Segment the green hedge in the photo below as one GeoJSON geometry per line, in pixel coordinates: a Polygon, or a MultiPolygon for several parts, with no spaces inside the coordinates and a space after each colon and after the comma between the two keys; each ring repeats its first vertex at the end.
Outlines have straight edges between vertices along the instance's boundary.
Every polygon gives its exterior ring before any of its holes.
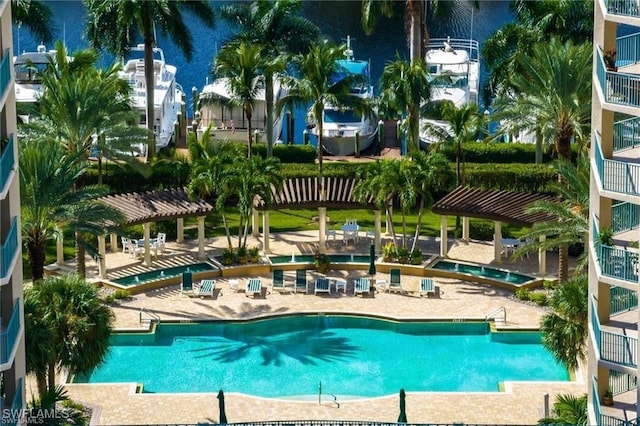
{"type": "MultiPolygon", "coordinates": [[[[535,163],[535,144],[525,143],[503,143],[467,142],[463,143],[464,161],[468,163],[535,163]]],[[[454,147],[451,145],[444,145],[439,148],[439,152],[443,153],[452,163],[456,160],[454,147]]],[[[547,163],[554,160],[553,154],[556,154],[552,146],[548,148],[543,148],[543,163],[547,163]]],[[[573,157],[575,158],[577,149],[575,145],[572,146],[573,157]]]]}
{"type": "Polygon", "coordinates": [[[465,182],[468,186],[489,189],[513,191],[526,192],[549,192],[549,183],[557,179],[553,169],[549,164],[538,164],[467,164],[464,165],[465,182]]]}

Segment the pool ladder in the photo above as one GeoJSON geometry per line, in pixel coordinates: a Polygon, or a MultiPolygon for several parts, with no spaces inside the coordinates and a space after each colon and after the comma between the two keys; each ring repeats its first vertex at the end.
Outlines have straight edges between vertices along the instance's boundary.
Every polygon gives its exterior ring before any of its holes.
{"type": "MultiPolygon", "coordinates": [[[[319,405],[322,405],[322,394],[323,396],[322,388],[322,384],[323,383],[319,382],[318,391],[318,401],[319,405]]],[[[340,404],[337,400],[337,396],[333,394],[327,393],[323,393],[326,395],[330,395],[333,399],[332,403],[336,404],[336,408],[340,408],[340,404]]]]}
{"type": "Polygon", "coordinates": [[[502,320],[505,325],[507,322],[507,316],[506,309],[503,305],[501,307],[493,311],[486,315],[484,321],[486,322],[493,318],[494,320],[498,320],[499,319],[499,315],[502,314],[502,320]]]}
{"type": "Polygon", "coordinates": [[[151,323],[160,323],[161,321],[160,317],[155,313],[150,311],[148,311],[143,308],[141,308],[139,314],[139,323],[142,324],[143,320],[148,321],[151,323]],[[142,317],[147,316],[147,319],[142,317]]]}

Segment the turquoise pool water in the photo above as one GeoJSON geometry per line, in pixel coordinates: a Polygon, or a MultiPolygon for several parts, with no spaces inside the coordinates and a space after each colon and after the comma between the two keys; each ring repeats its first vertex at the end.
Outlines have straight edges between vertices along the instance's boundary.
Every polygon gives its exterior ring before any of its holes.
{"type": "Polygon", "coordinates": [[[189,270],[194,273],[218,269],[216,267],[206,262],[202,262],[194,264],[161,269],[115,279],[111,281],[126,287],[134,286],[145,283],[173,277],[181,276],[184,271],[189,270]]]}
{"type": "Polygon", "coordinates": [[[457,272],[474,276],[484,277],[518,286],[535,279],[535,277],[521,274],[478,265],[473,265],[444,260],[438,260],[428,268],[456,272],[457,272]]]}
{"type": "MultiPolygon", "coordinates": [[[[368,255],[332,254],[328,254],[332,263],[364,263],[368,264],[370,259],[368,255]]],[[[312,263],[315,255],[296,255],[294,256],[273,256],[269,258],[272,264],[293,263],[312,263]]]]}
{"type": "Polygon", "coordinates": [[[242,323],[160,324],[155,334],[114,334],[106,362],[87,377],[78,379],[82,382],[130,382],[143,383],[145,392],[216,392],[220,389],[265,397],[317,397],[318,385],[321,381],[324,392],[347,397],[370,397],[394,394],[401,388],[411,391],[429,391],[478,392],[497,391],[499,382],[507,380],[546,381],[567,381],[569,374],[540,343],[540,333],[528,332],[490,333],[486,323],[442,323],[416,322],[400,323],[364,317],[311,315],[286,317],[242,323]]]}

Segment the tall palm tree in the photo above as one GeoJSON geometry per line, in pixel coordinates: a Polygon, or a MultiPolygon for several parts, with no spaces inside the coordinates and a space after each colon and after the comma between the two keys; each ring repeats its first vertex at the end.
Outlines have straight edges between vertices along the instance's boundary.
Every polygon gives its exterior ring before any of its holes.
{"type": "Polygon", "coordinates": [[[30,0],[12,0],[11,4],[12,20],[14,25],[19,28],[24,26],[39,40],[43,42],[49,42],[53,40],[52,21],[52,12],[50,8],[44,1],[30,0]]]}
{"type": "Polygon", "coordinates": [[[230,103],[240,105],[243,110],[247,120],[247,142],[248,146],[247,157],[251,157],[253,132],[252,125],[253,112],[259,91],[258,81],[262,78],[263,69],[267,68],[268,64],[263,60],[261,47],[256,44],[252,44],[242,41],[238,43],[231,43],[224,46],[215,58],[214,73],[217,77],[226,77],[231,95],[230,103]]]}
{"type": "Polygon", "coordinates": [[[555,289],[550,302],[551,312],[544,315],[541,321],[542,342],[545,347],[550,350],[556,359],[561,362],[570,370],[575,370],[581,362],[586,360],[588,327],[587,321],[588,315],[588,278],[584,275],[574,277],[555,289]]]}
{"type": "Polygon", "coordinates": [[[554,145],[559,158],[571,159],[571,142],[574,141],[580,145],[584,145],[588,138],[590,129],[591,95],[591,63],[592,47],[587,44],[576,46],[570,41],[563,43],[556,39],[546,43],[538,43],[533,48],[532,54],[520,58],[521,73],[513,76],[512,83],[515,90],[504,94],[494,102],[499,113],[495,115],[502,121],[502,128],[505,133],[512,133],[524,130],[534,133],[539,132],[545,145],[554,145]]]}
{"type": "Polygon", "coordinates": [[[291,104],[303,106],[308,106],[313,123],[317,127],[318,177],[320,188],[321,200],[326,201],[323,177],[323,149],[322,145],[324,108],[328,104],[338,107],[348,107],[362,115],[371,113],[371,107],[366,100],[350,93],[349,89],[355,83],[359,76],[351,74],[335,83],[333,81],[335,75],[342,71],[342,67],[337,61],[343,58],[343,53],[346,46],[338,46],[330,44],[326,41],[318,43],[313,43],[308,53],[296,55],[293,59],[293,63],[299,76],[286,78],[284,83],[289,89],[287,94],[277,101],[276,107],[279,113],[286,106],[291,104]]]}
{"type": "Polygon", "coordinates": [[[382,73],[380,81],[381,91],[381,102],[389,108],[404,115],[407,111],[407,147],[409,152],[419,151],[419,128],[420,108],[423,103],[428,101],[430,94],[430,85],[426,65],[423,59],[419,58],[411,62],[402,60],[397,53],[396,59],[387,63],[382,73]]]}
{"type": "MultiPolygon", "coordinates": [[[[261,46],[261,55],[266,61],[275,65],[284,65],[284,60],[287,56],[306,52],[310,45],[320,34],[319,28],[309,20],[296,14],[302,4],[300,0],[256,0],[249,3],[245,2],[239,2],[225,5],[220,8],[220,16],[231,24],[239,28],[239,33],[232,37],[231,41],[243,41],[261,46]]],[[[274,112],[274,76],[282,68],[274,66],[264,68],[266,112],[267,156],[272,157],[274,112]]]]}
{"type": "MultiPolygon", "coordinates": [[[[184,21],[183,10],[191,13],[209,27],[213,27],[215,20],[214,12],[209,2],[198,0],[162,0],[126,1],[84,0],[87,11],[87,35],[90,42],[95,48],[104,48],[119,56],[124,56],[137,38],[142,38],[144,45],[145,80],[147,113],[146,122],[150,132],[154,131],[154,84],[153,49],[156,44],[155,32],[157,26],[163,35],[167,34],[183,53],[187,61],[191,59],[193,52],[193,39],[189,28],[184,21]]],[[[156,153],[155,138],[150,138],[148,153],[150,157],[154,157],[156,153]]]]}
{"type": "Polygon", "coordinates": [[[100,301],[95,286],[74,275],[47,278],[43,285],[31,287],[25,290],[25,326],[27,365],[37,378],[39,394],[43,395],[46,391],[55,389],[55,373],[62,368],[68,369],[71,373],[86,373],[102,363],[108,351],[110,337],[114,316],[110,308],[100,301]]]}
{"type": "Polygon", "coordinates": [[[444,127],[432,122],[425,122],[425,129],[435,140],[439,141],[432,147],[437,150],[446,146],[453,146],[456,156],[456,185],[464,185],[465,181],[462,167],[464,160],[463,143],[474,140],[479,131],[483,129],[482,116],[479,112],[476,104],[468,103],[458,108],[452,101],[446,101],[441,104],[441,116],[444,127]]]}

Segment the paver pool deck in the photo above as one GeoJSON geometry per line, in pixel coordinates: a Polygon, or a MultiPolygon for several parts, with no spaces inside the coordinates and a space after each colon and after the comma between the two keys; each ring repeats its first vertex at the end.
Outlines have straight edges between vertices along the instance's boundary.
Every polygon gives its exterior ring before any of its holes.
{"type": "MultiPolygon", "coordinates": [[[[179,284],[136,295],[134,299],[114,307],[117,328],[141,328],[139,317],[141,308],[156,313],[163,320],[245,319],[264,316],[302,312],[349,313],[372,314],[404,319],[415,318],[440,319],[484,319],[487,314],[501,307],[507,311],[507,327],[537,328],[545,309],[514,300],[512,292],[487,285],[451,279],[435,279],[442,291],[439,298],[420,298],[413,294],[376,293],[374,297],[356,297],[342,293],[322,296],[272,292],[256,298],[246,297],[243,291],[235,292],[227,288],[227,278],[218,279],[214,298],[191,298],[181,295],[179,284]]],[[[555,395],[563,393],[584,394],[587,390],[585,371],[581,368],[572,382],[506,382],[502,392],[461,393],[433,392],[408,392],[406,402],[407,417],[410,423],[490,423],[535,424],[543,415],[544,394],[549,394],[552,407],[555,395]]],[[[94,423],[105,425],[218,422],[219,417],[216,393],[168,394],[135,394],[135,384],[69,384],[65,387],[72,399],[94,407],[94,423]]],[[[319,404],[317,398],[312,401],[296,401],[261,398],[225,391],[226,413],[230,423],[239,422],[277,420],[348,420],[394,422],[398,419],[398,394],[368,399],[339,401],[339,407],[327,397],[319,404]]],[[[272,251],[279,254],[308,253],[314,252],[316,232],[277,234],[271,244],[272,251]]],[[[492,243],[452,241],[449,257],[489,265],[493,255],[492,243]]],[[[166,253],[155,263],[160,264],[173,256],[195,256],[197,249],[193,243],[179,246],[170,244],[166,253]]],[[[507,261],[500,266],[513,271],[532,273],[537,270],[537,261],[533,258],[515,262],[507,261]]],[[[125,253],[108,254],[107,261],[110,269],[117,270],[131,266],[134,261],[125,253]]],[[[368,245],[346,246],[339,240],[329,242],[329,251],[367,253],[368,245]]],[[[215,255],[227,244],[224,238],[207,241],[207,256],[215,255]]],[[[328,276],[349,278],[366,275],[366,271],[329,271],[328,276]]],[[[419,244],[425,253],[437,253],[438,239],[426,239],[419,244]]],[[[416,373],[437,374],[439,365],[415,365],[416,373]]],[[[417,290],[418,277],[403,276],[403,282],[417,290]]],[[[555,271],[557,260],[551,253],[546,263],[551,274],[555,271]]],[[[270,277],[263,276],[263,283],[270,283],[270,277]]],[[[379,279],[388,278],[386,274],[377,274],[379,279]]],[[[248,246],[260,243],[254,239],[248,246]]]]}

